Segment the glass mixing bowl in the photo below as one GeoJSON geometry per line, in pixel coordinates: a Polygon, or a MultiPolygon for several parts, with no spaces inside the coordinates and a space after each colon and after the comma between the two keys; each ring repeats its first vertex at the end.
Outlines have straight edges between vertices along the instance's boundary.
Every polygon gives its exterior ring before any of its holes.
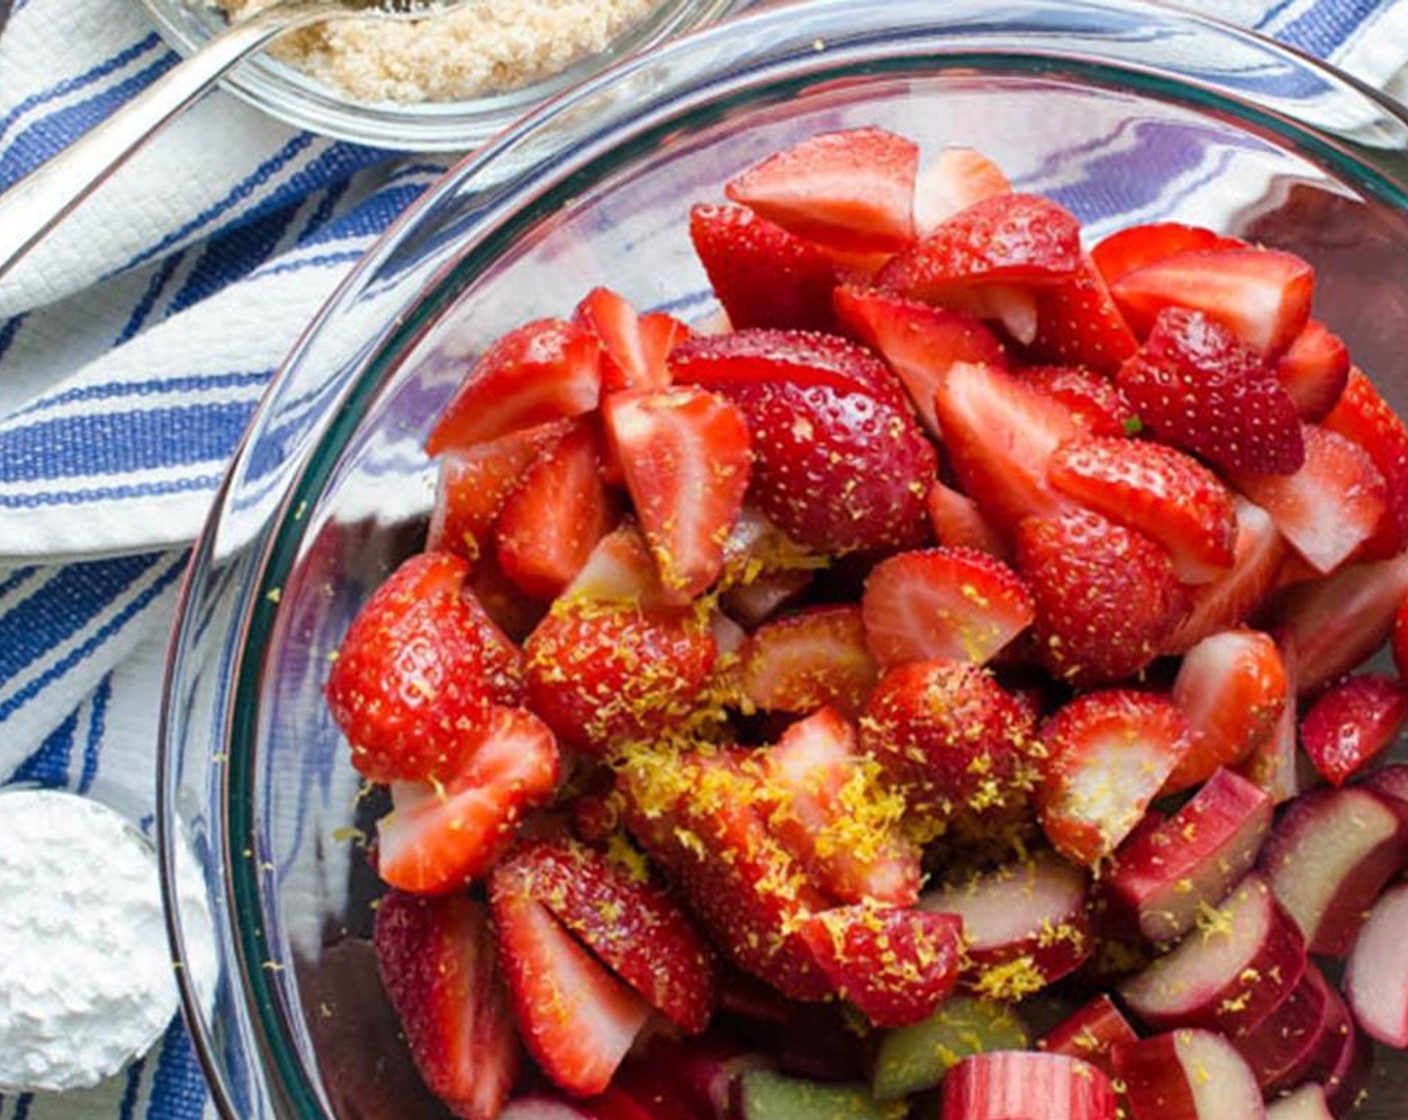
{"type": "MultiPolygon", "coordinates": [[[[1400,411],[1408,410],[1402,354],[1408,339],[1408,122],[1401,110],[1330,70],[1245,32],[1132,0],[888,0],[883,4],[817,0],[761,10],[678,41],[586,83],[504,135],[426,194],[371,252],[309,328],[263,401],[195,553],[172,650],[161,751],[160,834],[169,879],[180,837],[200,853],[222,966],[209,998],[186,991],[186,1011],[218,1104],[229,1117],[368,1117],[390,1100],[407,1116],[416,1092],[365,942],[377,884],[353,838],[375,818],[320,697],[329,657],[356,607],[400,559],[421,544],[434,484],[421,439],[470,361],[495,336],[531,317],[567,313],[589,288],[606,282],[641,307],[664,307],[688,319],[713,311],[685,230],[690,203],[717,197],[730,174],[810,133],[865,123],[888,127],[935,147],[971,144],[994,156],[1022,188],[1048,193],[1078,213],[1093,238],[1124,222],[1165,218],[1201,223],[1301,253],[1319,269],[1318,315],[1333,324],[1400,411]]],[[[1384,1055],[1365,1118],[1408,1115],[1408,1064],[1384,1055]]],[[[179,955],[197,919],[169,892],[171,933],[179,955]]]]}

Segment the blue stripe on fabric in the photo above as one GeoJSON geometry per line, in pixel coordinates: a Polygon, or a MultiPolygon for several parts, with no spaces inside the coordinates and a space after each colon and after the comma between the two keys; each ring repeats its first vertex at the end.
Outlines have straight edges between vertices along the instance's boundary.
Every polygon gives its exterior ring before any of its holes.
{"type": "Polygon", "coordinates": [[[309,267],[325,267],[338,264],[356,262],[363,254],[364,250],[359,249],[331,253],[298,260],[276,263],[261,269],[254,275],[259,278],[297,272],[309,267]]]}
{"type": "Polygon", "coordinates": [[[86,794],[90,791],[98,770],[99,758],[104,739],[108,706],[112,695],[112,677],[109,673],[95,690],[90,706],[88,734],[84,752],[83,765],[77,786],[78,793],[86,794]]]}
{"type": "Polygon", "coordinates": [[[349,178],[331,186],[323,192],[314,208],[293,240],[296,247],[318,232],[334,215],[337,205],[351,188],[353,179],[349,178]]]}
{"type": "Polygon", "coordinates": [[[22,313],[7,320],[0,328],[0,358],[2,358],[12,345],[28,313],[22,313]]]}
{"type": "Polygon", "coordinates": [[[251,222],[220,233],[207,242],[196,265],[174,297],[170,314],[176,314],[241,278],[267,260],[274,251],[296,214],[298,207],[287,207],[251,222]]]}
{"type": "Polygon", "coordinates": [[[1276,3],[1253,25],[1258,30],[1263,30],[1273,23],[1283,13],[1295,4],[1298,0],[1280,0],[1276,3]]]}
{"type": "Polygon", "coordinates": [[[1364,20],[1375,13],[1382,5],[1382,0],[1338,0],[1333,4],[1316,5],[1276,30],[1276,39],[1321,57],[1328,57],[1358,31],[1364,20]]]}
{"type": "Polygon", "coordinates": [[[218,374],[195,374],[131,382],[108,382],[71,388],[40,399],[11,414],[11,419],[72,403],[147,397],[178,393],[204,392],[258,386],[269,376],[269,370],[242,370],[218,374]]]}
{"type": "Polygon", "coordinates": [[[83,73],[63,80],[48,88],[24,99],[18,103],[0,119],[0,139],[12,125],[29,110],[83,88],[121,68],[162,43],[159,33],[153,32],[147,36],[83,73]]]}
{"type": "Polygon", "coordinates": [[[120,346],[137,335],[145,324],[161,293],[169,282],[184,259],[184,254],[176,254],[166,259],[155,273],[116,340],[114,346],[120,346]]]}
{"type": "Polygon", "coordinates": [[[41,570],[36,566],[26,566],[13,570],[0,584],[0,600],[20,587],[41,570]]]}
{"type": "Polygon", "coordinates": [[[34,1100],[34,1095],[30,1093],[23,1093],[17,1098],[15,1109],[13,1115],[13,1120],[27,1120],[31,1106],[34,1100]]]}
{"type": "Polygon", "coordinates": [[[0,495],[0,509],[33,509],[61,506],[77,506],[111,501],[158,497],[194,492],[213,491],[221,482],[222,470],[217,472],[177,479],[35,493],[0,495]]]}
{"type": "Polygon", "coordinates": [[[208,1091],[203,1074],[186,1030],[178,1016],[167,1030],[162,1042],[152,1083],[152,1092],[146,1115],[148,1120],[170,1120],[175,1117],[199,1117],[204,1107],[208,1091]]]}
{"type": "Polygon", "coordinates": [[[119,1116],[121,1120],[131,1120],[133,1115],[141,1084],[143,1070],[145,1069],[145,1058],[137,1058],[128,1066],[123,1094],[120,1104],[119,1116]]]}
{"type": "Polygon", "coordinates": [[[78,726],[78,710],[76,709],[44,739],[40,747],[17,767],[9,779],[14,782],[32,782],[47,788],[62,788],[68,786],[73,746],[78,726]]]}

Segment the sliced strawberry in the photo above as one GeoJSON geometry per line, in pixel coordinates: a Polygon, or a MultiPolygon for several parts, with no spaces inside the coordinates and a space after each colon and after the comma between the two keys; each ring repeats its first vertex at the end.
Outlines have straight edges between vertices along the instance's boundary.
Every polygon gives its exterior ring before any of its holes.
{"type": "Polygon", "coordinates": [[[501,628],[469,586],[460,594],[470,616],[481,646],[482,658],[482,674],[489,700],[494,704],[507,707],[520,706],[525,697],[525,660],[522,650],[501,628]]]}
{"type": "MultiPolygon", "coordinates": [[[[507,577],[498,565],[496,553],[491,551],[482,556],[474,566],[467,581],[467,591],[500,634],[512,642],[520,642],[537,624],[545,612],[546,606],[540,601],[527,598],[507,577]]],[[[506,699],[495,693],[495,702],[513,706],[521,702],[521,696],[515,691],[506,699]]]]}
{"type": "Polygon", "coordinates": [[[1016,568],[1031,590],[1036,610],[1033,632],[1038,659],[1059,678],[1081,685],[1125,678],[1141,671],[1160,652],[1187,612],[1187,591],[1179,581],[1167,552],[1142,534],[1087,510],[1077,510],[1052,518],[1029,517],[1017,526],[1016,568]]]}
{"type": "Polygon", "coordinates": [[[1037,293],[1037,331],[1031,347],[1032,355],[1044,361],[1083,367],[1113,377],[1123,362],[1138,350],[1138,343],[1115,303],[1103,278],[1087,254],[1073,276],[1058,283],[1040,288],[1037,293]]]}
{"type": "Polygon", "coordinates": [[[1004,562],[985,552],[942,547],[898,554],[879,563],[867,577],[862,602],[866,642],[878,661],[884,665],[951,658],[984,665],[1031,624],[1034,616],[1033,598],[1021,579],[1004,562]]]}
{"type": "Polygon", "coordinates": [[[878,676],[878,667],[868,648],[860,607],[851,604],[812,607],[763,624],[747,639],[739,653],[739,679],[743,697],[757,709],[803,714],[831,704],[850,714],[857,712],[878,676]]]}
{"type": "Polygon", "coordinates": [[[1318,773],[1335,787],[1341,786],[1391,745],[1408,722],[1408,690],[1399,679],[1381,674],[1368,673],[1346,678],[1332,685],[1316,699],[1301,721],[1301,740],[1306,753],[1318,773]]]}
{"type": "Polygon", "coordinates": [[[397,1015],[416,1067],[426,1084],[460,1120],[494,1120],[518,1077],[521,1061],[520,1050],[505,996],[486,907],[461,893],[426,899],[393,890],[380,899],[376,912],[373,937],[380,978],[397,1015]]]}
{"type": "Polygon", "coordinates": [[[1114,381],[1086,369],[1060,366],[1035,366],[1016,371],[1020,380],[1042,393],[1059,401],[1069,409],[1075,422],[1082,431],[1095,436],[1131,436],[1139,430],[1141,421],[1114,381]]]}
{"type": "Polygon", "coordinates": [[[1408,598],[1399,605],[1394,617],[1390,639],[1392,659],[1400,677],[1408,679],[1408,598]]]}
{"type": "Polygon", "coordinates": [[[497,559],[503,571],[526,595],[547,600],[556,596],[572,581],[595,547],[620,515],[620,498],[601,481],[600,437],[592,424],[576,421],[526,468],[519,483],[505,503],[496,528],[497,559]]]}
{"type": "Polygon", "coordinates": [[[689,335],[688,326],[667,314],[655,312],[642,315],[623,297],[608,288],[599,287],[592,290],[578,305],[573,319],[595,337],[601,348],[601,374],[603,391],[610,392],[626,389],[660,389],[669,385],[670,377],[666,359],[674,345],[689,335]]]}
{"type": "Polygon", "coordinates": [[[418,780],[457,770],[487,712],[488,694],[483,676],[484,654],[479,615],[461,595],[469,569],[465,559],[445,552],[416,554],[404,562],[372,595],[356,615],[343,638],[324,689],[330,712],[351,746],[353,765],[370,781],[418,780]]]}
{"type": "Polygon", "coordinates": [[[861,904],[818,912],[802,925],[800,934],[839,994],[864,1014],[874,1026],[885,1028],[910,1026],[927,1018],[951,994],[957,983],[962,952],[963,922],[953,915],[861,904]]]}
{"type": "Polygon", "coordinates": [[[1301,468],[1291,475],[1237,475],[1233,482],[1251,501],[1266,510],[1292,547],[1320,573],[1331,572],[1372,537],[1387,509],[1387,492],[1384,481],[1369,455],[1350,440],[1330,430],[1307,424],[1302,435],[1306,458],[1301,468]]]}
{"type": "Polygon", "coordinates": [[[824,386],[843,392],[861,391],[895,406],[906,400],[904,387],[883,361],[866,348],[839,336],[808,331],[754,329],[713,336],[697,335],[680,345],[671,355],[671,367],[677,382],[702,385],[723,393],[747,387],[764,387],[781,383],[802,387],[824,386]]]}
{"type": "Polygon", "coordinates": [[[1006,541],[973,500],[936,479],[930,487],[927,502],[930,521],[936,538],[941,545],[949,548],[982,551],[1003,560],[1009,559],[1010,550],[1006,541]]]}
{"type": "Polygon", "coordinates": [[[1068,859],[1090,867],[1112,852],[1143,818],[1147,807],[1191,747],[1193,732],[1185,718],[1167,697],[1129,690],[1109,690],[1086,693],[1067,703],[1042,727],[1041,738],[1051,756],[1036,800],[1042,825],[1049,840],[1068,859]]]}
{"type": "Polygon", "coordinates": [[[561,320],[543,319],[530,322],[501,337],[481,355],[440,415],[426,442],[426,453],[437,455],[551,421],[578,416],[596,407],[601,391],[600,346],[584,328],[561,320]]]}
{"type": "Polygon", "coordinates": [[[768,158],[727,183],[724,191],[730,200],[742,204],[794,234],[849,253],[893,252],[913,239],[913,201],[919,149],[912,141],[881,129],[872,127],[816,135],[768,158]]]}
{"type": "Polygon", "coordinates": [[[559,599],[564,604],[604,603],[656,611],[676,606],[674,599],[664,588],[659,571],[645,538],[634,520],[628,517],[612,531],[601,538],[559,599]]]}
{"type": "Polygon", "coordinates": [[[542,721],[523,709],[492,708],[485,727],[460,767],[437,783],[399,782],[391,784],[393,810],[378,822],[378,872],[388,884],[413,893],[439,893],[457,888],[485,873],[509,843],[525,813],[550,799],[559,777],[559,753],[553,735],[542,721]]]}
{"type": "Polygon", "coordinates": [[[1237,526],[1232,494],[1216,475],[1183,453],[1164,445],[1121,438],[1083,436],[1063,444],[1053,455],[1047,468],[1050,485],[1089,509],[1147,535],[1167,551],[1180,579],[1186,583],[1206,583],[1233,565],[1237,526]]]}
{"type": "Polygon", "coordinates": [[[525,641],[528,704],[570,747],[597,754],[623,742],[650,739],[689,716],[708,685],[717,651],[709,630],[693,619],[642,611],[630,606],[565,605],[549,614],[525,641]]]}
{"type": "Polygon", "coordinates": [[[1196,453],[1221,468],[1251,473],[1290,474],[1302,466],[1304,455],[1300,421],[1291,398],[1267,365],[1224,324],[1198,311],[1174,307],[1159,311],[1142,349],[1121,368],[1116,382],[1155,438],[1196,453]]]}
{"type": "Polygon", "coordinates": [[[1314,270],[1300,257],[1278,250],[1246,247],[1187,251],[1160,259],[1125,274],[1111,284],[1110,292],[1132,328],[1141,336],[1149,334],[1159,313],[1170,306],[1200,312],[1222,323],[1262,358],[1273,361],[1289,347],[1308,321],[1314,286],[1314,270]]]}
{"type": "Polygon", "coordinates": [[[963,147],[944,148],[919,172],[915,186],[914,209],[916,231],[921,238],[931,232],[945,220],[976,203],[1011,191],[1011,184],[997,164],[975,149],[963,147]]]}
{"type": "Polygon", "coordinates": [[[1348,350],[1343,341],[1318,320],[1311,319],[1278,360],[1274,368],[1277,377],[1286,388],[1303,420],[1313,422],[1321,420],[1335,405],[1344,390],[1350,371],[1350,360],[1348,350]]]}
{"type": "Polygon", "coordinates": [[[824,331],[835,327],[831,298],[840,273],[837,263],[823,249],[742,207],[699,203],[690,210],[690,237],[714,292],[735,330],[750,328],[776,328],[824,331]]]}
{"type": "Polygon", "coordinates": [[[629,391],[609,395],[603,407],[607,430],[619,456],[632,502],[666,588],[686,600],[698,596],[714,583],[723,568],[723,541],[741,508],[750,477],[752,454],[747,422],[738,408],[720,395],[695,387],[679,387],[657,392],[629,391]]]}
{"type": "Polygon", "coordinates": [[[1183,252],[1224,248],[1247,247],[1245,242],[1222,236],[1209,229],[1172,222],[1160,222],[1127,227],[1108,236],[1092,249],[1092,258],[1107,284],[1112,284],[1130,272],[1183,252]]]}
{"type": "Polygon", "coordinates": [[[675,902],[636,867],[611,859],[601,851],[567,838],[531,842],[517,849],[494,870],[493,890],[541,904],[590,952],[683,1031],[697,1034],[708,1025],[717,996],[714,954],[675,902]]]}
{"type": "Polygon", "coordinates": [[[1408,427],[1362,372],[1352,370],[1337,404],[1324,419],[1324,426],[1354,442],[1366,452],[1385,481],[1391,530],[1390,552],[1402,551],[1408,544],[1408,427]]]}

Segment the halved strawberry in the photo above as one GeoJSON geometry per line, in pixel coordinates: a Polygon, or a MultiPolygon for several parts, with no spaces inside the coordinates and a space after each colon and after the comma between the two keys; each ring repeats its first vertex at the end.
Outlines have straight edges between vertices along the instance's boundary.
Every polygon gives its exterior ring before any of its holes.
{"type": "Polygon", "coordinates": [[[975,149],[963,147],[943,148],[919,173],[915,185],[914,212],[916,232],[922,238],[944,221],[972,205],[985,199],[1010,192],[1011,184],[998,165],[975,149]]]}
{"type": "Polygon", "coordinates": [[[1408,427],[1363,373],[1356,369],[1350,372],[1342,394],[1334,407],[1324,419],[1324,427],[1354,442],[1366,452],[1386,483],[1390,533],[1389,552],[1397,552],[1408,546],[1408,427]]]}
{"type": "Polygon", "coordinates": [[[1117,385],[1108,378],[1085,368],[1062,366],[1031,366],[1014,371],[1021,381],[1042,393],[1066,405],[1080,430],[1094,436],[1131,436],[1139,431],[1141,424],[1134,410],[1117,385]]]}
{"type": "Polygon", "coordinates": [[[426,899],[393,890],[380,899],[376,912],[373,939],[380,978],[396,1014],[417,1069],[429,1089],[461,1120],[491,1120],[498,1115],[521,1070],[520,1048],[507,1004],[486,907],[461,893],[426,899]]]}
{"type": "Polygon", "coordinates": [[[1226,326],[1198,310],[1170,307],[1159,312],[1140,351],[1123,365],[1116,381],[1154,438],[1194,452],[1219,467],[1251,473],[1287,474],[1299,469],[1304,460],[1301,424],[1290,396],[1267,365],[1226,326]]]}
{"type": "Polygon", "coordinates": [[[1041,287],[1036,293],[1038,322],[1036,335],[1031,344],[1031,355],[1045,361],[1083,367],[1112,377],[1123,362],[1138,350],[1138,343],[1115,303],[1104,280],[1089,256],[1084,255],[1074,276],[1055,284],[1041,287]]]}
{"type": "Polygon", "coordinates": [[[501,337],[484,351],[447,404],[426,441],[426,452],[433,456],[449,450],[466,447],[553,420],[570,418],[595,409],[601,393],[600,346],[584,328],[561,320],[543,319],[531,321],[501,337]]]}
{"type": "Polygon", "coordinates": [[[860,606],[845,605],[811,607],[765,623],[755,630],[739,651],[738,681],[745,701],[762,710],[804,714],[831,704],[850,714],[857,712],[878,676],[879,668],[867,647],[860,606]]]}
{"type": "Polygon", "coordinates": [[[1183,252],[1224,248],[1246,247],[1246,243],[1234,238],[1225,237],[1207,228],[1172,222],[1159,222],[1127,227],[1108,236],[1095,246],[1090,255],[1107,284],[1112,284],[1125,275],[1145,266],[1183,252]]]}
{"type": "Polygon", "coordinates": [[[1184,251],[1126,273],[1110,285],[1111,293],[1133,330],[1141,336],[1149,334],[1159,313],[1170,306],[1203,313],[1223,324],[1262,358],[1273,361],[1283,353],[1307,324],[1314,287],[1314,271],[1308,263],[1291,253],[1265,248],[1241,247],[1184,251]]]}
{"type": "Polygon", "coordinates": [[[619,294],[605,287],[598,287],[589,292],[574,310],[574,321],[588,330],[601,345],[601,374],[603,391],[611,392],[627,389],[662,389],[671,382],[666,359],[674,345],[689,335],[689,329],[685,324],[665,313],[655,312],[642,315],[619,294]]]}
{"type": "Polygon", "coordinates": [[[1040,738],[1051,756],[1036,798],[1042,826],[1055,848],[1075,863],[1092,866],[1112,852],[1143,818],[1147,807],[1190,748],[1193,734],[1186,719],[1166,696],[1123,689],[1090,692],[1071,700],[1043,725],[1040,738]]]}
{"type": "Polygon", "coordinates": [[[1345,387],[1351,368],[1348,350],[1342,340],[1318,320],[1311,319],[1278,360],[1274,368],[1277,377],[1286,388],[1303,420],[1313,422],[1321,420],[1334,407],[1345,387]]]}
{"type": "Polygon", "coordinates": [[[599,541],[620,515],[620,499],[601,480],[600,436],[593,425],[580,420],[571,424],[524,472],[519,483],[504,505],[495,530],[498,561],[504,573],[528,596],[551,600],[573,580],[599,541]]]}
{"type": "Polygon", "coordinates": [[[827,910],[810,916],[801,927],[800,934],[841,997],[852,1003],[876,1028],[906,1027],[928,1018],[953,991],[958,980],[964,928],[957,916],[866,904],[827,910]]]}
{"type": "Polygon", "coordinates": [[[879,662],[886,666],[912,661],[955,659],[984,665],[1031,624],[1035,614],[1030,591],[1006,563],[987,553],[958,548],[940,547],[898,554],[879,563],[868,575],[861,603],[867,644],[879,662]]]}
{"type": "Polygon", "coordinates": [[[466,760],[438,782],[394,782],[391,787],[393,809],[378,822],[378,873],[388,884],[413,893],[438,893],[454,889],[484,874],[508,845],[525,813],[550,799],[559,777],[559,751],[550,729],[539,719],[524,709],[492,707],[485,728],[472,742],[466,760]]]}
{"type": "Polygon", "coordinates": [[[1060,446],[1049,460],[1047,476],[1052,486],[1087,508],[1147,535],[1167,551],[1180,579],[1186,583],[1205,583],[1232,567],[1237,526],[1232,494],[1209,469],[1172,447],[1120,437],[1081,436],[1060,446]]]}
{"type": "Polygon", "coordinates": [[[600,539],[571,582],[559,596],[559,604],[605,603],[642,609],[649,611],[667,610],[678,605],[664,587],[656,564],[645,539],[634,519],[627,517],[613,530],[600,539]]]}
{"type": "Polygon", "coordinates": [[[785,384],[802,387],[823,386],[844,392],[862,391],[893,405],[907,400],[904,387],[885,363],[868,349],[840,336],[801,330],[750,329],[719,335],[695,335],[672,351],[670,364],[677,383],[698,384],[725,394],[735,389],[785,384]]]}
{"type": "Polygon", "coordinates": [[[935,537],[941,545],[949,548],[973,550],[987,553],[1005,561],[1009,558],[1010,549],[1006,540],[988,520],[975,501],[937,479],[931,484],[927,501],[928,513],[935,537]]]}
{"type": "Polygon", "coordinates": [[[741,507],[749,482],[752,459],[751,442],[744,414],[726,398],[697,387],[683,386],[657,392],[627,391],[609,395],[604,404],[605,425],[621,462],[628,492],[666,588],[687,600],[702,593],[715,582],[723,567],[723,542],[741,507]]]}
{"type": "Polygon", "coordinates": [[[724,194],[794,234],[847,253],[886,253],[904,247],[913,237],[913,201],[919,149],[912,141],[875,127],[818,134],[768,158],[726,183],[724,194]]]}
{"type": "Polygon", "coordinates": [[[1408,722],[1408,690],[1401,680],[1382,674],[1366,673],[1339,680],[1318,697],[1302,719],[1300,728],[1302,745],[1317,772],[1335,787],[1341,786],[1391,745],[1408,722]]]}

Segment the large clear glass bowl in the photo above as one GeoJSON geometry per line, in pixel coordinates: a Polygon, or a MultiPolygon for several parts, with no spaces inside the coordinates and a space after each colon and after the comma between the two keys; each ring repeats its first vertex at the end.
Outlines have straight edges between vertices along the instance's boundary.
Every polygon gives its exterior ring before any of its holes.
{"type": "MultiPolygon", "coordinates": [[[[450,174],[385,237],[312,324],[264,400],[195,553],[172,652],[161,754],[161,840],[169,879],[179,839],[194,845],[208,886],[222,969],[213,991],[185,990],[192,1030],[219,1105],[229,1116],[369,1117],[390,1099],[409,1115],[404,1053],[373,972],[365,939],[376,884],[349,830],[367,827],[378,807],[364,798],[320,695],[329,657],[351,614],[397,561],[420,544],[434,485],[421,438],[470,360],[493,337],[530,317],[566,313],[589,287],[607,282],[638,304],[697,318],[713,310],[686,234],[686,211],[740,168],[810,133],[863,123],[886,126],[935,147],[973,144],[998,159],[1021,187],[1050,194],[1077,212],[1093,239],[1125,221],[1170,218],[1200,223],[1301,253],[1319,269],[1318,307],[1401,411],[1408,409],[1408,123],[1400,110],[1323,67],[1244,32],[1131,0],[888,0],[884,4],[818,0],[756,12],[635,59],[563,97],[450,174]]],[[[1408,1116],[1408,1070],[1390,1057],[1380,1061],[1366,1118],[1408,1116]]],[[[168,894],[177,954],[195,919],[168,894]]]]}

